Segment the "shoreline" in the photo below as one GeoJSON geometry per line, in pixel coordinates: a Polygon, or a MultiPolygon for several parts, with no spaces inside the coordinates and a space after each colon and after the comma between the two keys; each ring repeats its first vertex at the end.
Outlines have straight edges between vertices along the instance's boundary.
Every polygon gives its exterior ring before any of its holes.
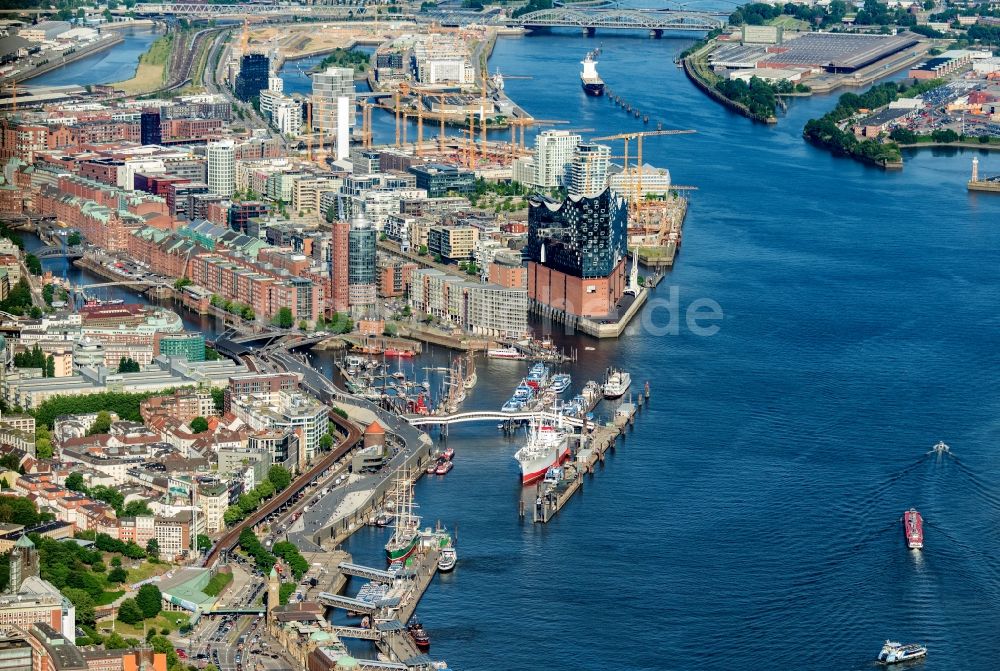
{"type": "Polygon", "coordinates": [[[87,57],[109,49],[124,42],[124,37],[120,34],[115,34],[106,40],[102,39],[97,42],[77,50],[70,54],[64,55],[57,61],[50,61],[27,72],[19,73],[9,78],[4,78],[4,83],[21,84],[87,57]]]}

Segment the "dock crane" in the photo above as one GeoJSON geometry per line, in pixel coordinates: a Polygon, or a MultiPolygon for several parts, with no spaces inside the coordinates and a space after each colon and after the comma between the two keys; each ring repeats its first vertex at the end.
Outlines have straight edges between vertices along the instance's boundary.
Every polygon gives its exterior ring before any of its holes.
{"type": "Polygon", "coordinates": [[[630,208],[633,212],[639,209],[639,204],[643,194],[642,185],[643,167],[642,153],[643,141],[644,137],[692,134],[697,132],[694,130],[659,130],[655,131],[640,131],[592,138],[593,141],[603,141],[624,140],[624,146],[623,164],[625,175],[629,174],[629,143],[632,139],[637,140],[637,180],[633,181],[634,193],[630,203],[630,208]]]}

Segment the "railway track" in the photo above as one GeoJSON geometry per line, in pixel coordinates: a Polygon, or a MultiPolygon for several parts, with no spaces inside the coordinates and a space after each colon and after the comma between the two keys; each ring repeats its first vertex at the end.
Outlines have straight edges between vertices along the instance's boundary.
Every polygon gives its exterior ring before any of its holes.
{"type": "Polygon", "coordinates": [[[352,449],[362,436],[361,428],[332,412],[329,419],[336,424],[344,439],[328,454],[309,470],[291,483],[286,489],[265,503],[256,511],[239,523],[218,540],[203,560],[202,565],[208,567],[215,563],[223,552],[229,552],[237,545],[240,535],[244,529],[254,527],[274,512],[291,500],[352,449]]]}

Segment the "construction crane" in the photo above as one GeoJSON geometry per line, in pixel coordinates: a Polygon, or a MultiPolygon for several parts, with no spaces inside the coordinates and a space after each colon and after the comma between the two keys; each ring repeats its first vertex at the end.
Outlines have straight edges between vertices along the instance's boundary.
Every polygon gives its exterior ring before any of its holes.
{"type": "Polygon", "coordinates": [[[643,164],[642,153],[643,141],[644,137],[675,135],[694,134],[696,130],[659,130],[655,131],[640,131],[592,138],[593,141],[603,141],[624,140],[623,166],[625,175],[629,175],[629,142],[633,139],[637,140],[637,180],[631,180],[631,184],[634,188],[633,196],[630,200],[630,208],[634,211],[638,210],[643,193],[642,183],[643,175],[643,164]]]}

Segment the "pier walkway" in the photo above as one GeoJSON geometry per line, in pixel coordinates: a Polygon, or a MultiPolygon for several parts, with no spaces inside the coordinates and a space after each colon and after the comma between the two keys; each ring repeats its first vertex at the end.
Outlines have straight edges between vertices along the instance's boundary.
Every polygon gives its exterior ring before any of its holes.
{"type": "Polygon", "coordinates": [[[468,411],[446,415],[403,415],[402,418],[414,426],[443,425],[450,425],[470,422],[489,421],[549,420],[555,422],[562,422],[565,426],[582,427],[586,424],[585,419],[562,416],[554,413],[541,411],[531,411],[507,413],[499,411],[468,411]]]}
{"type": "Polygon", "coordinates": [[[325,606],[345,610],[362,613],[371,614],[375,613],[378,607],[374,604],[341,595],[325,592],[321,592],[316,597],[318,602],[325,606]]]}
{"type": "Polygon", "coordinates": [[[338,567],[342,573],[377,582],[387,583],[391,583],[394,577],[392,573],[384,570],[368,567],[348,562],[341,562],[338,567]]]}

